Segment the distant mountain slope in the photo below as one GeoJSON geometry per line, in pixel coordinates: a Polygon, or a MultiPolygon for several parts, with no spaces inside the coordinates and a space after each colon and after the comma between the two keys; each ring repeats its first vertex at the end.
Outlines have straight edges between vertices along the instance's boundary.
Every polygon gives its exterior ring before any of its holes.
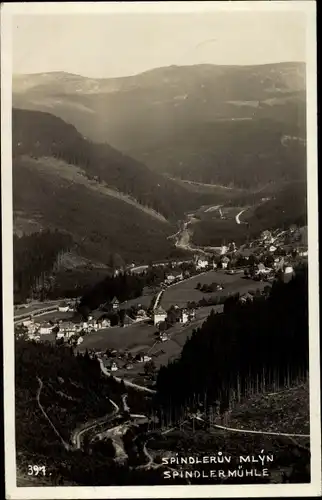
{"type": "MultiPolygon", "coordinates": [[[[282,63],[256,66],[225,66],[203,65],[158,68],[132,77],[109,79],[91,79],[64,73],[54,73],[34,75],[21,75],[13,79],[13,102],[16,107],[49,111],[73,124],[86,136],[98,141],[105,141],[156,170],[175,176],[205,182],[211,179],[219,184],[221,176],[217,173],[225,170],[225,182],[234,183],[238,181],[235,175],[236,165],[239,160],[248,167],[242,170],[251,180],[256,163],[259,179],[270,161],[277,171],[286,154],[295,158],[299,150],[304,151],[305,128],[305,63],[282,63]],[[259,150],[261,143],[274,145],[268,161],[264,161],[253,150],[253,143],[249,140],[234,154],[232,136],[253,134],[255,128],[259,150]],[[233,164],[225,162],[228,154],[233,164]],[[201,133],[205,142],[199,143],[201,133]]],[[[289,177],[301,167],[302,153],[296,165],[288,163],[286,167],[289,177]]],[[[268,154],[264,146],[262,153],[266,160],[268,154]]]]}
{"type": "Polygon", "coordinates": [[[14,198],[14,226],[16,234],[28,233],[47,228],[65,231],[72,235],[77,246],[77,255],[106,265],[112,253],[118,253],[128,262],[142,262],[161,259],[178,253],[167,238],[176,231],[176,221],[184,217],[184,212],[208,203],[215,203],[232,199],[238,192],[218,188],[214,191],[192,192],[183,184],[152,171],[144,165],[120,153],[106,144],[98,144],[85,139],[73,126],[54,116],[43,112],[13,109],[13,176],[14,198]]]}
{"type": "Polygon", "coordinates": [[[124,155],[106,144],[97,144],[85,139],[73,126],[50,114],[32,111],[13,109],[13,158],[25,155],[37,158],[48,157],[55,157],[80,168],[85,176],[89,179],[104,183],[109,187],[121,193],[128,195],[144,207],[152,209],[167,218],[175,218],[195,203],[198,204],[198,196],[188,198],[185,188],[157,173],[153,172],[144,165],[124,155]]]}
{"type": "Polygon", "coordinates": [[[283,123],[267,119],[237,118],[233,120],[219,120],[176,131],[171,138],[159,142],[158,146],[152,146],[142,153],[142,160],[159,172],[165,171],[173,176],[187,180],[195,180],[205,183],[228,185],[250,189],[262,187],[269,183],[302,179],[306,179],[306,152],[305,141],[297,136],[298,132],[289,128],[289,135],[285,135],[285,127],[283,123]]]}
{"type": "MultiPolygon", "coordinates": [[[[109,196],[98,190],[94,190],[85,183],[72,182],[63,175],[62,163],[55,169],[55,165],[58,161],[52,158],[43,158],[38,160],[25,156],[14,158],[13,167],[14,213],[19,214],[19,229],[28,232],[31,223],[31,230],[47,228],[65,231],[72,235],[80,254],[93,260],[108,264],[111,253],[119,253],[128,263],[134,260],[139,262],[156,258],[163,258],[171,252],[171,246],[166,237],[174,231],[171,225],[152,217],[141,210],[119,199],[109,196]]],[[[73,167],[65,163],[65,170],[73,167]]]]}
{"type": "Polygon", "coordinates": [[[237,244],[242,244],[248,239],[253,239],[258,237],[262,231],[266,230],[281,229],[285,229],[294,224],[304,227],[307,223],[307,187],[305,181],[294,182],[294,181],[281,186],[270,193],[269,191],[247,196],[243,195],[235,200],[236,206],[241,208],[234,209],[236,215],[244,206],[244,210],[241,216],[242,223],[237,225],[235,215],[222,219],[218,216],[218,212],[203,213],[200,220],[194,223],[192,227],[192,241],[195,245],[204,246],[216,246],[233,241],[237,244]],[[263,200],[257,196],[264,197],[263,200]]]}
{"type": "Polygon", "coordinates": [[[299,91],[305,89],[305,63],[297,62],[283,62],[270,64],[247,66],[234,66],[206,64],[201,64],[186,66],[172,66],[156,68],[133,76],[114,78],[90,78],[64,72],[56,72],[21,75],[14,75],[13,82],[13,93],[38,92],[57,92],[57,94],[72,94],[76,92],[80,95],[85,94],[92,94],[122,92],[128,92],[134,89],[148,90],[162,88],[165,95],[170,96],[179,89],[187,91],[199,90],[201,78],[205,89],[209,92],[215,86],[215,91],[227,99],[233,96],[237,99],[247,100],[256,99],[262,99],[277,92],[283,93],[291,91],[299,91]]]}

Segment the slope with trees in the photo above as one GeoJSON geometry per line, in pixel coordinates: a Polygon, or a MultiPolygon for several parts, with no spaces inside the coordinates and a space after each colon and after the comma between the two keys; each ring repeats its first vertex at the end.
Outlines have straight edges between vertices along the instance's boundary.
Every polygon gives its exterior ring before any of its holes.
{"type": "Polygon", "coordinates": [[[157,383],[159,403],[178,416],[187,409],[198,406],[197,402],[204,402],[204,412],[215,404],[216,399],[220,401],[221,412],[227,409],[232,402],[246,397],[253,393],[264,392],[270,389],[282,388],[298,378],[306,379],[308,367],[308,305],[307,270],[304,266],[297,269],[296,276],[287,284],[280,282],[274,283],[269,296],[258,294],[253,300],[244,304],[238,301],[238,296],[226,300],[223,314],[212,313],[202,327],[195,331],[185,344],[180,359],[160,369],[157,383]]]}

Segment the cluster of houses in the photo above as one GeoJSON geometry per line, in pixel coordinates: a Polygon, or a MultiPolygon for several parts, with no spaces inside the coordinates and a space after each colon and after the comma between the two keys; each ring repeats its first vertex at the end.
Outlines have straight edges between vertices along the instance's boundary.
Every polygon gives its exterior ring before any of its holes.
{"type": "Polygon", "coordinates": [[[195,258],[195,262],[196,270],[199,271],[204,271],[212,269],[226,269],[230,260],[230,259],[226,254],[228,250],[228,247],[224,247],[224,250],[220,255],[219,259],[215,260],[216,259],[210,259],[206,257],[202,257],[198,256],[195,258]]]}
{"type": "MultiPolygon", "coordinates": [[[[180,308],[175,304],[174,309],[176,317],[176,322],[183,324],[187,323],[195,318],[195,310],[188,310],[184,308],[180,308]]],[[[163,323],[166,322],[169,314],[166,310],[159,306],[153,311],[153,320],[154,326],[159,326],[163,323]]]]}
{"type": "MultiPolygon", "coordinates": [[[[21,322],[25,330],[28,339],[37,341],[43,338],[45,339],[52,335],[57,340],[68,342],[72,341],[78,345],[83,342],[83,336],[87,334],[96,332],[102,329],[110,328],[112,325],[107,313],[100,311],[95,311],[85,320],[79,319],[76,321],[69,319],[57,319],[41,321],[40,317],[30,317],[21,322]]],[[[126,327],[138,322],[148,319],[147,313],[145,309],[139,307],[135,315],[135,319],[125,314],[122,322],[122,326],[126,327]]],[[[115,296],[110,303],[110,312],[116,313],[119,309],[119,301],[115,296]]],[[[57,307],[56,312],[63,313],[67,313],[76,310],[65,304],[57,307]]],[[[54,310],[51,314],[56,315],[54,310]]]]}
{"type": "Polygon", "coordinates": [[[115,349],[108,349],[104,353],[96,352],[96,356],[99,356],[103,360],[105,367],[113,372],[123,369],[129,370],[133,369],[134,365],[138,363],[146,363],[152,360],[152,357],[147,354],[140,352],[135,354],[127,350],[125,351],[118,351],[115,349]]]}
{"type": "Polygon", "coordinates": [[[109,319],[105,318],[101,318],[96,320],[91,317],[87,321],[83,321],[76,323],[70,320],[48,321],[42,323],[36,322],[32,319],[26,320],[21,324],[27,329],[27,337],[31,340],[39,340],[41,336],[52,335],[54,334],[56,339],[63,339],[67,341],[73,337],[77,337],[77,343],[80,344],[83,340],[83,335],[91,332],[110,327],[111,323],[109,319]]]}
{"type": "MultiPolygon", "coordinates": [[[[251,277],[260,280],[272,281],[278,274],[283,276],[284,281],[290,280],[294,274],[294,269],[297,258],[306,258],[308,254],[307,243],[303,240],[301,244],[292,244],[293,240],[298,241],[296,229],[284,231],[264,231],[259,239],[237,249],[234,242],[218,247],[219,251],[216,256],[198,255],[191,261],[173,262],[171,271],[166,275],[150,315],[144,308],[139,306],[134,315],[127,311],[122,320],[122,326],[128,326],[136,322],[152,319],[154,325],[160,330],[159,335],[162,342],[169,340],[164,328],[165,324],[173,324],[173,317],[177,323],[186,324],[195,317],[195,311],[175,306],[172,311],[172,319],[170,322],[169,313],[160,306],[160,300],[164,289],[174,284],[189,278],[195,269],[196,273],[218,268],[227,269],[228,274],[236,272],[234,262],[238,261],[239,254],[245,262],[250,261],[251,256],[255,256],[257,264],[250,266],[246,264],[247,272],[251,277]],[[186,270],[178,269],[179,264],[192,264],[191,272],[186,270]]],[[[56,340],[71,341],[80,344],[83,340],[84,335],[92,332],[111,327],[111,320],[101,311],[97,311],[85,321],[80,320],[76,322],[64,319],[58,320],[41,322],[39,315],[28,317],[22,322],[29,339],[38,340],[43,336],[54,334],[56,340]]],[[[59,313],[76,312],[76,303],[67,302],[59,305],[56,309],[59,313]]],[[[119,311],[120,305],[118,298],[114,297],[108,304],[110,312],[115,313],[119,311]]],[[[169,262],[156,264],[168,266],[169,262]]],[[[241,300],[251,300],[250,296],[241,300]]]]}

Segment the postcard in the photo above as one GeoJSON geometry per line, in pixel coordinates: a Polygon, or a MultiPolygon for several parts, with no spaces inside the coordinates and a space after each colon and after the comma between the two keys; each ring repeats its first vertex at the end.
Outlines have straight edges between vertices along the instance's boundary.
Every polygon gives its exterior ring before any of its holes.
{"type": "Polygon", "coordinates": [[[321,495],[321,477],[317,151],[316,6],[314,1],[213,1],[169,2],[7,3],[2,5],[1,28],[2,223],[4,388],[6,495],[11,500],[125,498],[301,497],[321,495]]]}

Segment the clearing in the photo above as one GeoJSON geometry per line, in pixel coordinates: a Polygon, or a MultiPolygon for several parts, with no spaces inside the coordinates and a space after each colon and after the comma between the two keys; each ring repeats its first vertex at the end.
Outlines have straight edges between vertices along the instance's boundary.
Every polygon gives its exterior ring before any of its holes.
{"type": "Polygon", "coordinates": [[[199,301],[204,297],[208,298],[220,296],[225,296],[229,293],[245,293],[250,290],[263,289],[268,283],[245,279],[243,273],[228,275],[225,271],[219,270],[217,271],[210,271],[204,274],[196,276],[186,281],[180,282],[166,289],[162,297],[161,302],[162,307],[167,309],[172,305],[177,305],[182,307],[186,306],[188,302],[199,301]],[[214,282],[225,285],[224,286],[223,290],[208,294],[201,292],[195,288],[198,283],[205,284],[210,284],[214,282]]]}

